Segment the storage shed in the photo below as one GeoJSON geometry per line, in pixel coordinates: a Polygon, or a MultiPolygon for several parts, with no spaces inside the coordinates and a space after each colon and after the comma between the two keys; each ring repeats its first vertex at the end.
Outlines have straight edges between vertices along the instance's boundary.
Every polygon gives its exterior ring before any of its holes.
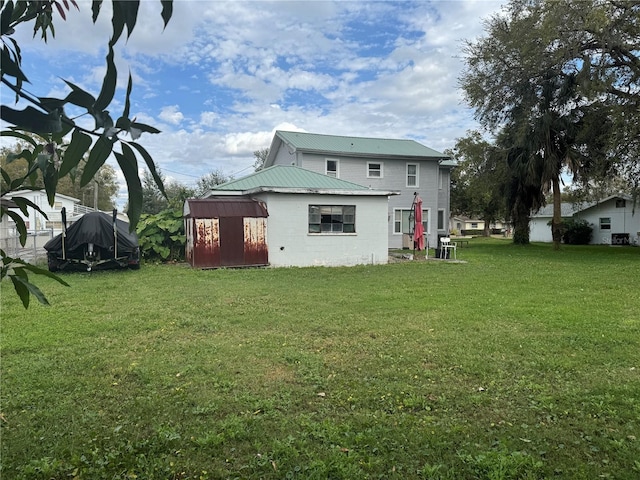
{"type": "Polygon", "coordinates": [[[213,197],[205,199],[189,199],[185,202],[184,211],[186,242],[186,258],[192,267],[201,268],[260,266],[268,264],[268,250],[266,242],[266,220],[268,213],[264,204],[247,197],[213,197]]]}

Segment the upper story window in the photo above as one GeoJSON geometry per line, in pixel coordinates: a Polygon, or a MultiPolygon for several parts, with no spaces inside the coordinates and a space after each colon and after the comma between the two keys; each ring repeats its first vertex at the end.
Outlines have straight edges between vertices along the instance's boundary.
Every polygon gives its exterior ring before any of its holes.
{"type": "Polygon", "coordinates": [[[325,175],[330,176],[335,178],[339,178],[339,161],[336,159],[326,159],[325,175]]]}
{"type": "Polygon", "coordinates": [[[626,206],[626,200],[624,199],[616,199],[615,203],[615,207],[618,208],[625,208],[626,206]]]}
{"type": "Polygon", "coordinates": [[[406,164],[406,187],[419,187],[418,182],[419,164],[406,164]]]}
{"type": "Polygon", "coordinates": [[[355,205],[309,205],[308,228],[308,233],[355,233],[355,205]]]}
{"type": "Polygon", "coordinates": [[[379,162],[367,162],[367,178],[383,178],[383,164],[379,162]]]}
{"type": "Polygon", "coordinates": [[[441,170],[439,170],[438,175],[438,187],[440,190],[444,189],[444,172],[441,170]]]}

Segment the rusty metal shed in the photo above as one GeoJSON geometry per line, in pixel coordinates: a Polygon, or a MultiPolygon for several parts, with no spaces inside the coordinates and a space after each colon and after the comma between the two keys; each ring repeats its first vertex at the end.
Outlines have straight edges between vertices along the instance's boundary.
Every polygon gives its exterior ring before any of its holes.
{"type": "Polygon", "coordinates": [[[247,197],[230,196],[202,199],[187,199],[184,206],[186,245],[185,251],[187,260],[192,267],[203,268],[259,266],[268,264],[268,250],[266,240],[266,220],[268,213],[264,204],[247,197]]]}

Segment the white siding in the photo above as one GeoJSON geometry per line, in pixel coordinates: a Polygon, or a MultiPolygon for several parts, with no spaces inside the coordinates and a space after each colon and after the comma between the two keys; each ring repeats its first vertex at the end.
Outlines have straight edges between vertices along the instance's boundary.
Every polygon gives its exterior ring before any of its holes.
{"type": "Polygon", "coordinates": [[[634,215],[632,204],[632,200],[626,200],[626,207],[616,207],[616,199],[612,198],[607,201],[578,213],[576,217],[583,219],[592,224],[593,229],[592,244],[611,244],[611,234],[616,233],[628,233],[632,243],[640,234],[640,209],[636,205],[636,210],[634,215]],[[600,218],[604,217],[611,219],[611,228],[608,230],[600,229],[600,218]]]}
{"type": "Polygon", "coordinates": [[[388,262],[387,223],[387,197],[383,196],[368,197],[307,194],[303,195],[266,193],[254,197],[266,203],[269,212],[267,234],[267,244],[269,248],[269,264],[277,267],[332,266],[349,266],[361,264],[383,264],[388,262]],[[308,234],[308,209],[309,205],[356,205],[356,234],[308,234]]]}

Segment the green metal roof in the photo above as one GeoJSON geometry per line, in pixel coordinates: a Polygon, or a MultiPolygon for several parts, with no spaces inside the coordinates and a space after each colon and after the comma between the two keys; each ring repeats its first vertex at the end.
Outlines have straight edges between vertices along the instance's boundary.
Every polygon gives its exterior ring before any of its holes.
{"type": "Polygon", "coordinates": [[[245,177],[216,186],[211,190],[216,191],[222,190],[227,191],[245,191],[268,187],[270,188],[301,189],[336,190],[356,191],[360,190],[364,191],[370,189],[364,186],[318,173],[294,166],[275,165],[256,172],[245,177]]]}
{"type": "Polygon", "coordinates": [[[413,140],[370,138],[360,137],[338,136],[277,130],[275,134],[293,148],[305,151],[329,152],[337,154],[350,155],[366,155],[392,157],[413,157],[445,159],[447,156],[423,145],[413,140]]]}

